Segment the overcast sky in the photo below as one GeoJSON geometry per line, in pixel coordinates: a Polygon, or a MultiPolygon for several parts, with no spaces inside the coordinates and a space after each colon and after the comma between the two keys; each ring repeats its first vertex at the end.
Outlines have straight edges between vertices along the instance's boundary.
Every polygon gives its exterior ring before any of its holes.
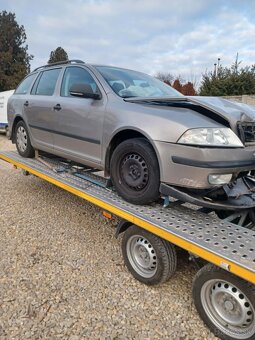
{"type": "Polygon", "coordinates": [[[0,0],[0,9],[15,12],[18,23],[24,25],[27,35],[27,41],[29,52],[35,56],[31,64],[33,68],[47,63],[50,51],[60,46],[66,50],[70,58],[76,58],[92,63],[99,63],[108,64],[130,68],[153,74],[158,71],[170,72],[176,75],[180,75],[189,80],[199,79],[202,72],[206,69],[211,69],[219,56],[223,65],[231,65],[238,51],[243,65],[250,65],[255,63],[255,0],[164,0],[61,0],[43,0],[39,1],[23,0],[0,0]]]}

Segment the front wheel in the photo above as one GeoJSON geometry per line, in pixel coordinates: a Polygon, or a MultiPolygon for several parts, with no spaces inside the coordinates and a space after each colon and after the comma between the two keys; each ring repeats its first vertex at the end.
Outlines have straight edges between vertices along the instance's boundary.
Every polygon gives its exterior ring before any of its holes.
{"type": "Polygon", "coordinates": [[[128,202],[136,204],[147,204],[157,200],[159,196],[159,190],[160,178],[159,167],[156,155],[150,143],[145,138],[133,138],[125,141],[119,144],[114,151],[111,158],[110,167],[111,178],[117,192],[128,202]]]}
{"type": "Polygon", "coordinates": [[[255,339],[255,293],[254,286],[247,282],[222,269],[211,264],[206,264],[197,274],[194,279],[193,286],[193,296],[195,305],[200,316],[214,334],[221,339],[230,340],[238,339],[249,340],[255,339]]]}
{"type": "Polygon", "coordinates": [[[15,141],[17,150],[19,154],[23,157],[29,158],[33,158],[35,155],[35,151],[31,144],[30,138],[29,135],[28,130],[24,121],[19,121],[16,126],[15,131],[15,141]]]}

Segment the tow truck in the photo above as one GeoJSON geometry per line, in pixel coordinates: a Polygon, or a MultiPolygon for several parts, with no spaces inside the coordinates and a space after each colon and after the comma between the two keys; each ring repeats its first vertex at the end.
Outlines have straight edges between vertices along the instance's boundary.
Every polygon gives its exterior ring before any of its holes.
{"type": "Polygon", "coordinates": [[[97,171],[54,156],[37,152],[34,159],[23,158],[13,151],[0,151],[0,159],[10,163],[16,168],[22,169],[24,175],[34,175],[90,202],[98,206],[104,211],[104,215],[110,219],[113,214],[119,218],[119,222],[116,228],[116,238],[122,233],[122,250],[124,261],[128,269],[135,278],[144,283],[150,285],[159,284],[170,279],[176,271],[178,253],[176,249],[181,248],[188,252],[190,259],[196,262],[199,267],[198,271],[193,280],[193,297],[196,308],[201,318],[213,333],[221,339],[255,339],[255,227],[251,220],[247,221],[248,211],[235,212],[228,214],[222,219],[211,210],[199,207],[166,197],[162,202],[158,202],[151,205],[138,206],[127,202],[119,196],[112,187],[110,180],[105,178],[97,171]]]}

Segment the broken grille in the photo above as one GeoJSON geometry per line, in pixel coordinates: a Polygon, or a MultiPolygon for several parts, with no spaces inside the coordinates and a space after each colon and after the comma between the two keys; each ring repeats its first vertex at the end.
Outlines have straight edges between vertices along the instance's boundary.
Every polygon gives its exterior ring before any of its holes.
{"type": "Polygon", "coordinates": [[[237,125],[240,137],[243,143],[255,143],[255,122],[239,122],[237,125]]]}

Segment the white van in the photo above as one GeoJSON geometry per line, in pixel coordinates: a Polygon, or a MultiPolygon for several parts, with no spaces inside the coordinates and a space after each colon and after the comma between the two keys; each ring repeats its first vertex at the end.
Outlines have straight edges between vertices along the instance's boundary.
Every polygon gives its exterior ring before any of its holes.
{"type": "Polygon", "coordinates": [[[0,92],[0,130],[8,131],[7,130],[8,126],[7,119],[7,103],[9,98],[14,92],[14,90],[10,90],[8,91],[0,92]]]}

